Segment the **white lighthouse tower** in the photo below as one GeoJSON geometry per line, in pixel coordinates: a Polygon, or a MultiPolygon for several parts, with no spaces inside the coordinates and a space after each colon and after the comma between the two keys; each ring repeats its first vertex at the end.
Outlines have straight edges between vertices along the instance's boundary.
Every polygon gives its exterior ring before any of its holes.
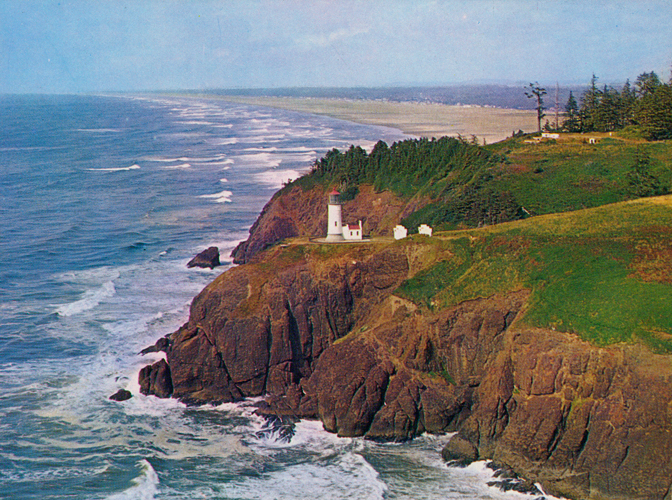
{"type": "Polygon", "coordinates": [[[344,241],[341,217],[341,208],[340,193],[335,189],[329,193],[328,210],[328,224],[326,241],[344,241]]]}

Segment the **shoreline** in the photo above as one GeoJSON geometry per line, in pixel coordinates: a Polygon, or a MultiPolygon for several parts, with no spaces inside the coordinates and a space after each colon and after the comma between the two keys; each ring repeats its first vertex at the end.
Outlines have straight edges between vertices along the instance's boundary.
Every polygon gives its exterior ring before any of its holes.
{"type": "Polygon", "coordinates": [[[322,115],[360,124],[395,128],[410,136],[432,138],[447,136],[477,137],[479,142],[488,144],[501,141],[509,137],[516,131],[535,132],[537,127],[536,111],[460,105],[449,105],[434,103],[396,102],[365,100],[352,100],[329,98],[299,98],[291,97],[239,96],[192,94],[193,97],[222,100],[234,103],[262,106],[292,111],[322,115]]]}

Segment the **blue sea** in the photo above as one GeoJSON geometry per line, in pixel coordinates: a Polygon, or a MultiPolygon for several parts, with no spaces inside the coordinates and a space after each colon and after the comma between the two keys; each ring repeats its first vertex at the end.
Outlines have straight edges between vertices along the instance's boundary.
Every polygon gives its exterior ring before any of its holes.
{"type": "Polygon", "coordinates": [[[195,408],[139,394],[137,372],[159,355],[140,356],[139,351],[187,321],[189,302],[205,285],[230,266],[228,253],[243,239],[266,201],[286,181],[299,175],[328,150],[358,144],[368,149],[380,139],[390,142],[405,138],[395,129],[359,125],[323,117],[194,97],[125,96],[0,96],[0,497],[10,499],[128,500],[177,499],[472,499],[533,498],[516,493],[505,493],[486,485],[493,473],[480,462],[463,469],[447,468],[438,453],[450,436],[424,436],[406,444],[378,444],[359,439],[341,439],[324,431],[319,422],[301,421],[289,443],[264,430],[264,421],[253,415],[252,402],[195,408]],[[219,246],[225,265],[214,270],[187,269],[186,263],[198,252],[210,246],[219,246]],[[111,402],[108,397],[123,387],[134,394],[127,402],[111,402]]]}

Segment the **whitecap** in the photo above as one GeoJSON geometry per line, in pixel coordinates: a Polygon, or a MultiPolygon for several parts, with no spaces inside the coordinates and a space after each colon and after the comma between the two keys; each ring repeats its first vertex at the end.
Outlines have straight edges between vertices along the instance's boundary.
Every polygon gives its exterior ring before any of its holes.
{"type": "Polygon", "coordinates": [[[286,138],[286,134],[282,133],[275,134],[269,134],[253,136],[242,138],[241,137],[240,142],[256,144],[257,143],[276,143],[286,138]]]}
{"type": "Polygon", "coordinates": [[[268,185],[271,188],[277,189],[281,188],[285,184],[294,180],[301,176],[300,172],[296,170],[272,170],[253,175],[257,182],[268,185]]]}
{"type": "Polygon", "coordinates": [[[229,165],[234,164],[234,160],[230,159],[226,159],[228,160],[220,161],[214,161],[206,163],[207,166],[216,166],[229,165]]]}
{"type": "Polygon", "coordinates": [[[92,309],[105,299],[113,296],[116,292],[114,284],[112,281],[106,281],[101,287],[91,290],[85,291],[82,298],[72,303],[61,305],[56,309],[56,313],[60,316],[66,317],[76,315],[88,310],[92,309]]]}
{"type": "Polygon", "coordinates": [[[156,472],[148,461],[144,459],[139,462],[141,470],[140,475],[132,480],[133,486],[120,493],[108,496],[106,500],[154,500],[158,491],[159,478],[156,472]]]}
{"type": "Polygon", "coordinates": [[[125,171],[136,170],[141,168],[139,165],[135,164],[132,165],[127,167],[111,168],[92,168],[86,169],[90,171],[109,172],[114,172],[125,171]]]}
{"type": "Polygon", "coordinates": [[[186,125],[209,126],[215,125],[214,124],[214,123],[206,121],[198,120],[187,120],[185,121],[179,121],[178,123],[186,125]]]}
{"type": "Polygon", "coordinates": [[[259,153],[257,152],[266,153],[270,153],[280,151],[280,149],[276,147],[252,147],[248,148],[244,148],[243,151],[246,152],[252,152],[259,153]]]}
{"type": "Polygon", "coordinates": [[[146,157],[145,160],[155,162],[168,162],[172,163],[179,162],[186,162],[190,159],[186,157],[172,158],[149,157],[146,157]]]}
{"type": "Polygon", "coordinates": [[[201,195],[200,198],[211,199],[218,203],[222,203],[231,202],[231,197],[233,193],[225,190],[218,193],[205,195],[201,195]]]}
{"type": "Polygon", "coordinates": [[[166,170],[180,170],[187,169],[191,168],[191,164],[187,163],[184,163],[184,164],[161,167],[166,170]]]}
{"type": "Polygon", "coordinates": [[[238,138],[234,137],[230,137],[232,138],[224,138],[212,139],[208,141],[210,144],[218,146],[229,145],[233,145],[238,143],[238,138]]]}
{"type": "Polygon", "coordinates": [[[280,165],[282,159],[279,155],[275,155],[271,153],[263,152],[265,153],[259,153],[236,156],[236,160],[243,163],[250,164],[260,167],[274,168],[280,165]]]}
{"type": "Polygon", "coordinates": [[[118,133],[123,131],[121,129],[107,128],[96,128],[82,129],[80,128],[75,130],[79,132],[98,133],[118,133]]]}

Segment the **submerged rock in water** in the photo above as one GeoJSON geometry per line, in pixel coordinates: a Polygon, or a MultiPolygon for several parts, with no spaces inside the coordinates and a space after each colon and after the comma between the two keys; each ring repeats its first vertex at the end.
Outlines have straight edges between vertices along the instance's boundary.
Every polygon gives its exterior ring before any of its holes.
{"type": "Polygon", "coordinates": [[[120,402],[125,401],[131,398],[132,398],[132,393],[129,391],[124,389],[120,389],[114,394],[109,397],[109,399],[115,401],[120,402]]]}
{"type": "Polygon", "coordinates": [[[187,265],[188,268],[196,267],[207,268],[211,269],[220,265],[219,255],[219,251],[218,247],[213,246],[201,252],[190,261],[187,265]]]}
{"type": "Polygon", "coordinates": [[[442,451],[442,456],[449,465],[464,467],[477,460],[479,457],[478,449],[469,441],[458,435],[456,435],[448,442],[442,451]]]}
{"type": "Polygon", "coordinates": [[[295,435],[295,425],[298,419],[286,416],[263,415],[266,420],[266,423],[263,428],[255,433],[256,437],[260,439],[270,439],[284,443],[289,443],[295,435]]]}

